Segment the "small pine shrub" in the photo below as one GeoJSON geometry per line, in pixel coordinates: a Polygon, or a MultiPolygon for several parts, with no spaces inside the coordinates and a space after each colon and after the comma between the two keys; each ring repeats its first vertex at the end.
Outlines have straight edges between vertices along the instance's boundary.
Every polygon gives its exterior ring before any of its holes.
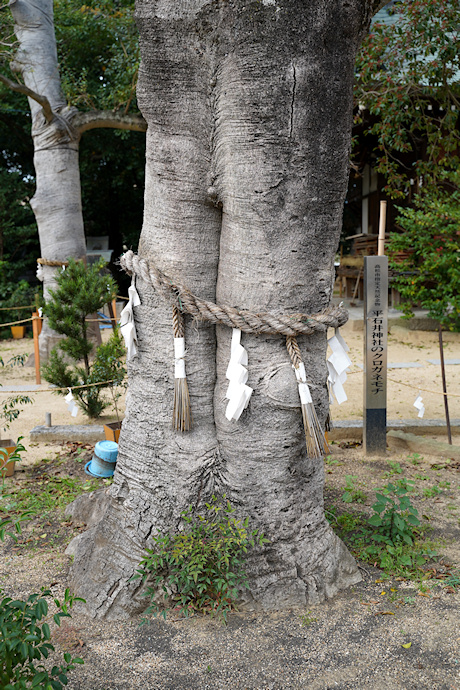
{"type": "Polygon", "coordinates": [[[48,363],[42,369],[44,378],[50,383],[64,390],[57,390],[57,394],[66,395],[69,387],[73,389],[73,393],[82,411],[90,418],[98,418],[111,402],[103,398],[103,389],[111,388],[114,397],[113,388],[122,383],[126,373],[122,360],[125,351],[120,335],[116,329],[110,340],[97,348],[93,362],[89,360],[94,347],[88,336],[88,318],[116,295],[116,286],[111,276],[100,274],[105,263],[99,262],[87,268],[83,263],[71,260],[67,269],[57,276],[57,290],[51,290],[49,300],[44,306],[44,313],[48,317],[50,326],[57,332],[65,336],[56,348],[52,350],[48,363]],[[94,385],[100,382],[105,382],[100,385],[94,385]]]}

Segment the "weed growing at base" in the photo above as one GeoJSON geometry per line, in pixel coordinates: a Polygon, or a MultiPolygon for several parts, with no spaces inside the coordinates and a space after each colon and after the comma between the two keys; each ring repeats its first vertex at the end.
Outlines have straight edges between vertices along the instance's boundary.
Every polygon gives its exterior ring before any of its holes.
{"type": "Polygon", "coordinates": [[[220,615],[225,622],[229,611],[233,610],[240,590],[248,586],[244,566],[245,556],[249,548],[269,542],[258,530],[248,531],[249,519],[240,520],[233,516],[234,510],[228,501],[224,507],[213,495],[211,502],[206,504],[205,514],[194,516],[191,506],[181,514],[186,526],[184,530],[175,534],[159,534],[153,537],[154,549],[146,549],[147,555],[142,560],[133,580],[141,578],[148,583],[146,596],[150,596],[153,602],[146,612],[155,616],[160,613],[160,607],[153,599],[162,587],[165,602],[171,602],[171,606],[161,611],[164,618],[170,608],[178,608],[185,617],[196,612],[220,615]]]}
{"type": "Polygon", "coordinates": [[[437,555],[432,549],[432,543],[423,542],[420,538],[422,530],[417,510],[412,504],[408,493],[412,488],[412,483],[407,480],[399,480],[394,483],[388,483],[380,492],[376,492],[376,502],[372,505],[373,515],[367,520],[361,513],[349,513],[336,516],[336,510],[327,510],[327,516],[332,524],[336,523],[339,533],[358,559],[373,563],[389,574],[396,574],[411,578],[417,578],[420,568],[431,558],[437,555]]]}
{"type": "Polygon", "coordinates": [[[51,476],[32,482],[28,482],[26,486],[15,489],[11,489],[7,501],[0,505],[0,516],[3,511],[16,514],[28,511],[38,514],[43,517],[47,517],[51,513],[62,509],[84,491],[89,491],[100,488],[101,484],[95,479],[82,482],[79,478],[69,477],[59,477],[51,476]]]}
{"type": "Polygon", "coordinates": [[[342,497],[342,501],[346,503],[356,502],[357,503],[364,503],[367,499],[367,495],[360,489],[356,488],[356,484],[357,476],[350,475],[346,475],[345,479],[346,483],[346,489],[342,497]]]}

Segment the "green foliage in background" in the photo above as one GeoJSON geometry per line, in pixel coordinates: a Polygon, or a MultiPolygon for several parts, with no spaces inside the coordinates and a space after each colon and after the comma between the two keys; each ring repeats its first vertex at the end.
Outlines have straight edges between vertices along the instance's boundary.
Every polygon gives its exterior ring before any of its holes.
{"type": "MultiPolygon", "coordinates": [[[[20,277],[27,273],[33,278],[35,273],[36,261],[38,254],[38,242],[37,231],[34,217],[29,205],[29,197],[32,193],[32,184],[15,170],[9,171],[0,167],[0,324],[26,318],[31,315],[26,311],[19,311],[12,308],[33,303],[33,294],[36,289],[31,287],[27,281],[20,277]]],[[[1,328],[0,337],[11,337],[11,332],[9,328],[1,328]]],[[[0,158],[5,154],[2,150],[0,158]]],[[[0,136],[0,147],[2,142],[0,136]]]]}
{"type": "MultiPolygon", "coordinates": [[[[22,410],[21,406],[27,404],[33,403],[33,399],[26,395],[22,394],[18,394],[2,400],[0,404],[0,425],[3,425],[3,430],[6,431],[12,422],[18,418],[22,410]]],[[[5,365],[4,360],[0,356],[0,367],[24,366],[27,359],[27,354],[21,354],[8,359],[5,365]]],[[[1,382],[0,387],[2,387],[1,382]]]]}
{"type": "MultiPolygon", "coordinates": [[[[206,504],[205,515],[194,515],[191,507],[180,514],[186,526],[184,530],[175,534],[159,534],[153,537],[154,547],[146,550],[147,556],[141,561],[139,569],[133,579],[141,578],[149,584],[146,595],[154,598],[159,588],[163,589],[165,601],[171,601],[171,608],[177,608],[186,616],[198,612],[221,616],[225,621],[229,612],[234,608],[240,590],[248,585],[244,567],[247,551],[257,544],[261,546],[269,541],[257,530],[249,531],[249,519],[239,520],[234,515],[234,510],[228,501],[224,506],[213,496],[211,502],[206,504]]],[[[159,607],[156,602],[146,611],[155,615],[159,612],[159,607]]],[[[166,609],[162,614],[166,619],[166,609]]]]}
{"type": "Polygon", "coordinates": [[[413,0],[393,4],[394,23],[374,23],[359,52],[356,65],[355,102],[361,106],[354,124],[363,125],[364,131],[375,138],[376,168],[387,180],[386,193],[395,198],[403,198],[410,186],[410,180],[417,181],[422,177],[423,186],[438,185],[443,170],[455,170],[459,163],[460,128],[459,123],[460,99],[460,16],[458,3],[451,0],[413,0]],[[415,156],[415,162],[408,167],[406,153],[415,156]],[[367,109],[372,118],[363,120],[367,109]]]}
{"type": "Polygon", "coordinates": [[[408,318],[413,314],[413,307],[418,304],[424,309],[447,330],[460,331],[460,173],[451,174],[445,180],[445,185],[436,189],[430,188],[416,198],[414,208],[401,209],[398,223],[403,230],[402,234],[392,233],[389,248],[390,266],[395,270],[394,287],[400,292],[402,301],[400,307],[408,318]],[[403,260],[396,258],[399,251],[405,252],[403,260]]]}
{"type": "Polygon", "coordinates": [[[68,102],[84,110],[121,109],[125,112],[137,110],[135,92],[139,59],[138,34],[134,19],[134,3],[126,0],[89,0],[84,4],[78,0],[55,0],[54,7],[55,28],[62,86],[68,102]]]}
{"type": "MultiPolygon", "coordinates": [[[[133,17],[134,3],[123,0],[102,3],[90,0],[84,4],[75,0],[54,0],[54,12],[58,57],[63,89],[67,101],[81,110],[115,110],[132,113],[138,112],[135,91],[139,58],[137,29],[133,17]]],[[[85,133],[80,144],[80,161],[83,213],[85,221],[85,231],[88,236],[110,235],[110,246],[118,257],[125,246],[136,250],[142,222],[145,152],[145,133],[97,129],[85,133]]],[[[0,173],[0,245],[2,228],[6,228],[4,246],[14,254],[14,261],[0,266],[0,301],[9,297],[9,291],[2,293],[2,278],[13,284],[18,275],[34,283],[35,263],[40,254],[36,225],[28,200],[33,196],[35,184],[30,116],[26,97],[11,91],[0,83],[0,165],[3,169],[0,173]],[[19,210],[27,218],[26,223],[16,217],[16,200],[26,202],[19,210]],[[24,258],[27,275],[17,261],[24,258]],[[3,202],[2,191],[8,191],[10,198],[3,202]],[[27,227],[28,237],[22,237],[22,227],[27,227]]],[[[16,42],[12,29],[12,17],[7,4],[0,8],[0,35],[7,41],[10,36],[11,47],[0,46],[0,71],[14,81],[18,76],[10,72],[9,63],[14,53],[16,42]]],[[[122,275],[119,287],[124,295],[129,284],[122,275]]]]}

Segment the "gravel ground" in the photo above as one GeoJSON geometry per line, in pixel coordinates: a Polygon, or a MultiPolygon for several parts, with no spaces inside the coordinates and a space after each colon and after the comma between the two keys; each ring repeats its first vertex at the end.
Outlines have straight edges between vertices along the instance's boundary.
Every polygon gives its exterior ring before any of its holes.
{"type": "MultiPolygon", "coordinates": [[[[142,626],[139,619],[127,621],[95,621],[77,609],[53,634],[53,640],[60,653],[65,649],[86,662],[70,674],[68,689],[73,690],[195,689],[222,688],[269,690],[294,688],[323,689],[349,689],[460,690],[460,589],[449,591],[440,580],[429,580],[422,594],[413,583],[396,579],[382,581],[382,571],[362,563],[363,581],[329,601],[308,609],[266,613],[247,612],[230,615],[227,627],[217,620],[197,618],[164,621],[160,618],[142,626]]],[[[406,456],[389,453],[386,459],[364,459],[360,448],[336,447],[327,467],[326,507],[336,506],[338,512],[359,510],[370,512],[375,487],[388,480],[389,461],[400,463],[404,476],[417,482],[418,495],[413,499],[419,510],[430,517],[432,535],[439,543],[438,571],[455,570],[460,564],[460,501],[459,496],[460,474],[457,464],[438,469],[434,458],[419,459],[419,465],[412,465],[406,456]],[[356,482],[368,495],[364,505],[344,504],[341,500],[346,475],[357,476],[356,482]],[[422,489],[441,485],[445,487],[435,498],[424,498],[422,489]]],[[[38,549],[9,543],[0,550],[0,581],[7,592],[22,598],[51,582],[53,594],[61,597],[66,586],[69,560],[62,552],[65,544],[38,549]]]]}

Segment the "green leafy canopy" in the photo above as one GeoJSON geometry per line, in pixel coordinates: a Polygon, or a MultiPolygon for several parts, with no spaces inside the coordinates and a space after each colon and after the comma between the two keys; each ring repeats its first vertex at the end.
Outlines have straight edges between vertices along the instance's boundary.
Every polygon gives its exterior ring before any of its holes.
{"type": "Polygon", "coordinates": [[[438,183],[442,170],[455,170],[459,162],[458,150],[460,142],[459,120],[460,102],[460,21],[458,3],[451,0],[413,0],[394,4],[393,20],[385,23],[375,23],[363,43],[356,62],[355,101],[360,107],[355,120],[356,124],[363,124],[368,134],[376,138],[377,170],[387,178],[386,192],[391,196],[402,198],[407,190],[411,180],[422,178],[424,186],[438,183]],[[370,120],[362,121],[366,111],[370,113],[370,120]]]}
{"type": "Polygon", "coordinates": [[[430,187],[417,197],[413,208],[399,208],[400,215],[397,221],[402,229],[403,233],[392,233],[389,245],[390,266],[395,270],[394,287],[400,292],[402,300],[401,307],[409,318],[413,313],[413,305],[418,303],[447,330],[460,330],[460,173],[451,173],[448,178],[445,174],[441,177],[445,185],[434,189],[430,187]],[[398,252],[404,252],[404,260],[397,257],[398,252]]]}

